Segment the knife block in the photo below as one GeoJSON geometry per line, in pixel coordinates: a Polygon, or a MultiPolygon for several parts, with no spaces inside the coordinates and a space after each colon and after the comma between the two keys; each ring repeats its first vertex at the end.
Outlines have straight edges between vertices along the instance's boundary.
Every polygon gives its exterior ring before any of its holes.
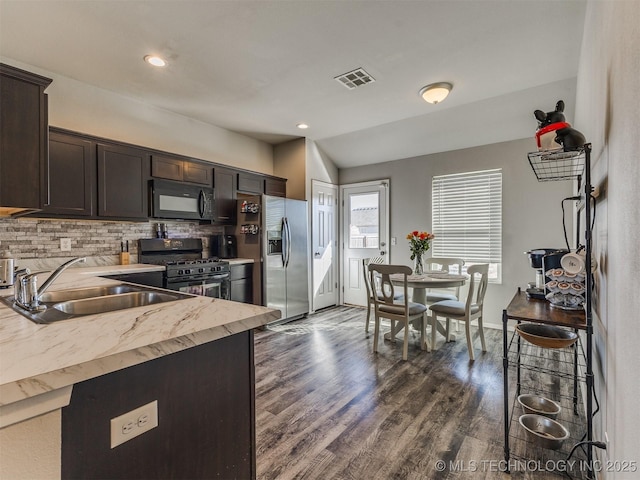
{"type": "Polygon", "coordinates": [[[129,252],[121,252],[119,255],[120,265],[129,265],[130,263],[130,256],[129,252]]]}

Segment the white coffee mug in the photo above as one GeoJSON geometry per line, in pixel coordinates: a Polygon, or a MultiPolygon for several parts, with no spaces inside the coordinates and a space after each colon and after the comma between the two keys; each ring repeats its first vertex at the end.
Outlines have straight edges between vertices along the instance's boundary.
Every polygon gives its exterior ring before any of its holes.
{"type": "MultiPolygon", "coordinates": [[[[566,254],[561,258],[560,263],[563,269],[567,272],[573,274],[580,274],[585,271],[586,261],[586,253],[584,250],[579,253],[574,252],[566,254]]],[[[591,272],[594,273],[597,267],[597,262],[594,255],[592,253],[591,258],[591,272]]]]}

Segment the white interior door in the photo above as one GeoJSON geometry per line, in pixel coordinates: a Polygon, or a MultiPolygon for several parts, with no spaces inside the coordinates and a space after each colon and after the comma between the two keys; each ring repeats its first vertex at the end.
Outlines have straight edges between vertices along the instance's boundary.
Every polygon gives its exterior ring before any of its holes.
{"type": "Polygon", "coordinates": [[[382,256],[388,264],[389,224],[388,211],[389,181],[385,180],[375,181],[341,186],[342,210],[342,240],[343,260],[341,264],[342,277],[342,303],[357,305],[366,305],[366,291],[362,268],[362,259],[377,256],[382,256]]]}
{"type": "Polygon", "coordinates": [[[312,264],[313,286],[312,307],[314,311],[338,304],[338,264],[337,237],[338,217],[337,213],[338,199],[338,186],[312,180],[312,254],[313,260],[312,264]]]}

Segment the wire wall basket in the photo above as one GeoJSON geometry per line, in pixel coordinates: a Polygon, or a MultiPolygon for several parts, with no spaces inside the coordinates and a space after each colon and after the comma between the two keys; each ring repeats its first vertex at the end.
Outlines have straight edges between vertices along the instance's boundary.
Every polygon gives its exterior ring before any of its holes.
{"type": "Polygon", "coordinates": [[[562,148],[554,150],[540,151],[528,153],[528,159],[538,181],[547,181],[568,180],[578,178],[583,174],[585,162],[585,156],[584,147],[579,150],[566,152],[562,148]]]}

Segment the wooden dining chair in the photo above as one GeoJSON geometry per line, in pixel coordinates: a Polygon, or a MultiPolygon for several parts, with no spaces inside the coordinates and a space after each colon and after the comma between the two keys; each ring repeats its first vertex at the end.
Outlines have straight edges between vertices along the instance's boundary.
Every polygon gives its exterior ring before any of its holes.
{"type": "Polygon", "coordinates": [[[436,335],[436,324],[438,316],[446,317],[446,337],[445,341],[449,341],[450,331],[450,321],[453,319],[465,322],[467,344],[470,360],[474,361],[474,354],[473,345],[475,338],[472,338],[470,327],[471,321],[478,320],[478,334],[481,341],[482,351],[486,353],[486,346],[483,328],[483,305],[488,283],[488,264],[478,264],[467,267],[467,273],[470,277],[469,282],[469,288],[466,302],[451,300],[444,300],[430,305],[432,336],[431,343],[435,349],[436,335]]]}
{"type": "Polygon", "coordinates": [[[385,259],[381,256],[376,256],[374,257],[366,258],[362,259],[362,268],[364,279],[364,284],[366,289],[367,297],[367,315],[366,319],[365,332],[368,333],[369,331],[369,326],[370,322],[371,312],[373,308],[373,294],[377,289],[372,287],[370,279],[370,275],[368,269],[368,264],[383,264],[385,259]]]}
{"type": "Polygon", "coordinates": [[[373,295],[373,302],[375,318],[375,325],[373,345],[373,351],[377,353],[381,318],[388,318],[391,323],[391,341],[395,341],[396,322],[402,322],[404,327],[403,360],[407,360],[408,352],[409,323],[418,320],[420,328],[420,341],[421,349],[431,350],[425,334],[425,320],[424,315],[427,310],[425,305],[409,301],[407,278],[412,272],[410,267],[403,265],[368,264],[368,266],[371,286],[379,282],[380,289],[379,293],[373,295]],[[401,288],[401,292],[397,292],[390,278],[394,274],[403,275],[403,284],[401,288]],[[402,295],[401,300],[393,299],[398,293],[402,295]]]}
{"type": "MultiPolygon", "coordinates": [[[[453,273],[451,267],[456,265],[457,269],[456,274],[462,274],[462,268],[466,262],[462,258],[446,257],[431,257],[425,260],[425,267],[429,270],[436,270],[441,271],[444,273],[453,273]]],[[[460,286],[456,287],[452,287],[451,289],[433,290],[428,291],[426,295],[426,303],[428,305],[445,300],[459,300],[460,290],[460,286]]]]}

